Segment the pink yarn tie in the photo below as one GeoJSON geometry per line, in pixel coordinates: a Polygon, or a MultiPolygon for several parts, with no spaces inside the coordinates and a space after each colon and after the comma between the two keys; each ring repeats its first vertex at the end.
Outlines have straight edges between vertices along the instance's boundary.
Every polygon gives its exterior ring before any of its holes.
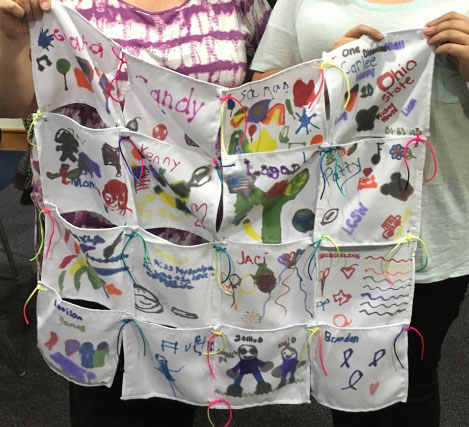
{"type": "Polygon", "coordinates": [[[116,52],[116,48],[112,46],[112,51],[116,57],[120,62],[120,64],[117,72],[115,76],[108,85],[108,89],[107,94],[112,100],[116,102],[120,102],[119,100],[114,97],[111,93],[112,84],[116,81],[118,77],[121,73],[122,71],[122,67],[128,62],[124,59],[124,55],[122,52],[122,56],[119,56],[116,52]]]}
{"type": "Polygon", "coordinates": [[[433,158],[435,169],[434,167],[434,172],[431,178],[425,180],[425,182],[429,182],[434,179],[437,173],[437,167],[438,169],[436,156],[433,148],[431,144],[425,139],[421,138],[419,133],[417,130],[417,135],[416,137],[411,139],[406,143],[403,154],[406,168],[409,174],[409,172],[410,168],[409,168],[407,156],[407,150],[409,146],[412,142],[415,142],[416,146],[417,146],[420,141],[426,143],[430,150],[433,158]]]}
{"type": "Polygon", "coordinates": [[[225,103],[230,99],[231,99],[236,102],[240,105],[243,111],[244,115],[244,122],[245,126],[244,127],[244,131],[242,137],[238,143],[240,147],[242,143],[246,137],[247,131],[247,113],[245,108],[241,101],[234,97],[230,94],[229,94],[225,97],[219,97],[220,100],[225,102],[225,103]]]}

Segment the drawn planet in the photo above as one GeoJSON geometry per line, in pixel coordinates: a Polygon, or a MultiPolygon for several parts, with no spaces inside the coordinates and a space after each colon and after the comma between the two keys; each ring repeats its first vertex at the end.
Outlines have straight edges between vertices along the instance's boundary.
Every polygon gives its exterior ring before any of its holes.
{"type": "Polygon", "coordinates": [[[266,116],[269,110],[269,107],[271,100],[261,100],[252,105],[250,109],[249,110],[247,118],[248,122],[253,123],[258,123],[262,121],[266,116]]]}
{"type": "Polygon", "coordinates": [[[255,283],[259,290],[264,293],[270,293],[274,288],[276,284],[277,280],[273,271],[267,267],[266,263],[262,263],[258,265],[257,273],[253,277],[255,283]]]}
{"type": "Polygon", "coordinates": [[[76,353],[80,348],[80,342],[76,340],[72,339],[69,339],[65,341],[65,352],[68,357],[69,357],[76,353]]]}
{"type": "Polygon", "coordinates": [[[168,132],[167,128],[164,124],[160,124],[156,126],[155,126],[152,133],[153,137],[154,138],[163,141],[167,138],[168,132]]]}
{"type": "Polygon", "coordinates": [[[314,226],[315,219],[315,215],[312,210],[308,209],[300,209],[293,215],[292,223],[295,229],[300,232],[303,233],[313,230],[314,226]]]}
{"type": "Polygon", "coordinates": [[[135,306],[137,310],[147,313],[152,313],[159,314],[164,311],[163,307],[159,300],[154,294],[143,287],[138,285],[134,285],[135,301],[135,306]]]}

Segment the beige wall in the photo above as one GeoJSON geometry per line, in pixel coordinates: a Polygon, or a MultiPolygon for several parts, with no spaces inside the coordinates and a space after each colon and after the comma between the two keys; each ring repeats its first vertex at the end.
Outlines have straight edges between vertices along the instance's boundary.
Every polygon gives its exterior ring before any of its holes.
{"type": "Polygon", "coordinates": [[[19,119],[0,119],[0,128],[14,128],[23,129],[23,125],[21,120],[19,119]]]}

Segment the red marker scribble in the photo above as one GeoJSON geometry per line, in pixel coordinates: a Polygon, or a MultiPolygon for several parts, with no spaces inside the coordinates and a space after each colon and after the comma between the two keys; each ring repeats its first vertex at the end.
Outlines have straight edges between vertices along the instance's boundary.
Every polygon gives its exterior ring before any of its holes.
{"type": "Polygon", "coordinates": [[[137,75],[136,78],[140,78],[146,83],[148,83],[148,79],[147,79],[141,75],[137,75]]]}
{"type": "Polygon", "coordinates": [[[50,338],[48,342],[44,343],[45,348],[46,347],[51,351],[53,347],[57,344],[58,340],[58,337],[56,333],[51,331],[50,334],[50,338]]]}
{"type": "Polygon", "coordinates": [[[105,284],[106,291],[111,295],[115,295],[119,296],[122,295],[122,291],[116,287],[115,286],[114,284],[107,284],[106,286],[105,284]]]}

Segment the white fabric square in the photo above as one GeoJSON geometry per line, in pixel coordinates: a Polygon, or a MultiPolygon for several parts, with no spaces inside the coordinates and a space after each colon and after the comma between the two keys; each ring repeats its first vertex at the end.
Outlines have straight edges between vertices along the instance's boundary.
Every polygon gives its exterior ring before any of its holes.
{"type": "Polygon", "coordinates": [[[325,151],[321,154],[322,182],[319,187],[316,212],[317,219],[314,233],[315,239],[320,239],[322,235],[331,235],[339,246],[374,245],[391,244],[399,241],[408,233],[418,235],[420,230],[421,192],[424,161],[426,148],[424,142],[408,145],[407,156],[409,169],[406,168],[403,153],[409,137],[370,139],[332,147],[330,152],[325,151]],[[404,234],[395,232],[402,224],[404,234]]]}
{"type": "Polygon", "coordinates": [[[126,54],[129,84],[129,91],[126,98],[124,113],[127,125],[130,129],[158,139],[166,141],[171,144],[194,149],[199,146],[202,151],[214,157],[216,143],[220,124],[219,113],[222,103],[220,99],[223,87],[186,76],[163,67],[151,64],[130,55],[126,54]]]}
{"type": "Polygon", "coordinates": [[[307,324],[313,320],[313,286],[314,274],[310,278],[306,271],[308,260],[312,254],[311,239],[307,238],[294,243],[274,245],[264,245],[253,243],[243,243],[227,242],[226,251],[230,259],[220,250],[218,254],[220,261],[220,277],[222,284],[232,295],[222,293],[221,308],[222,312],[221,319],[222,323],[248,329],[276,329],[286,325],[307,324]]]}
{"type": "Polygon", "coordinates": [[[322,143],[325,139],[326,135],[324,111],[324,96],[322,76],[319,70],[320,60],[314,60],[295,66],[262,80],[247,83],[239,87],[227,90],[224,95],[233,97],[225,102],[222,127],[224,148],[227,154],[281,151],[322,143]],[[240,141],[246,128],[248,130],[245,139],[240,141]],[[244,112],[239,103],[245,108],[244,112]]]}
{"type": "Polygon", "coordinates": [[[405,243],[392,253],[393,246],[343,248],[340,253],[340,258],[335,250],[320,248],[316,255],[317,262],[315,296],[316,318],[319,323],[325,323],[337,327],[349,327],[354,328],[409,323],[411,318],[415,275],[414,258],[416,243],[405,243]]]}
{"type": "Polygon", "coordinates": [[[128,229],[123,227],[104,229],[84,229],[76,227],[69,223],[63,218],[55,207],[49,206],[54,223],[53,225],[49,216],[45,214],[45,233],[44,242],[45,249],[42,270],[42,280],[47,283],[64,298],[96,302],[110,309],[122,310],[132,315],[134,310],[133,297],[134,291],[131,282],[122,262],[122,256],[129,262],[128,254],[122,255],[128,229]]]}
{"type": "Polygon", "coordinates": [[[224,161],[224,199],[223,203],[224,215],[219,234],[222,238],[241,242],[284,243],[296,241],[310,235],[314,225],[314,209],[316,202],[319,174],[319,153],[317,145],[282,152],[254,153],[228,156],[224,161]]]}
{"type": "Polygon", "coordinates": [[[337,329],[330,327],[321,327],[321,352],[319,352],[319,339],[314,337],[310,348],[311,378],[312,393],[318,402],[331,408],[347,411],[368,411],[380,409],[398,402],[405,402],[407,398],[408,381],[407,356],[407,333],[402,333],[394,346],[394,342],[404,326],[393,326],[371,329],[337,329]],[[399,364],[399,359],[404,367],[399,364]]]}
{"type": "Polygon", "coordinates": [[[175,145],[132,132],[123,132],[124,138],[129,137],[130,141],[122,141],[122,149],[126,159],[133,172],[133,177],[127,167],[126,172],[131,183],[131,189],[136,206],[137,223],[143,228],[161,228],[166,227],[189,231],[211,241],[216,233],[216,218],[222,190],[221,183],[210,156],[193,152],[175,145]],[[144,169],[141,171],[142,156],[144,169]],[[140,183],[135,179],[139,178],[140,183]]]}
{"type": "Polygon", "coordinates": [[[323,60],[327,65],[325,69],[326,85],[329,95],[328,138],[329,142],[340,143],[369,136],[386,136],[415,135],[417,130],[426,135],[430,133],[430,102],[434,61],[434,53],[427,43],[426,38],[421,29],[387,33],[382,41],[378,42],[366,37],[348,43],[328,53],[323,53],[323,60]],[[350,88],[350,100],[344,108],[348,94],[344,73],[348,77],[350,88]]]}
{"type": "Polygon", "coordinates": [[[95,108],[104,122],[109,126],[123,125],[123,116],[120,104],[117,100],[116,83],[111,83],[117,74],[121,63],[119,59],[121,55],[119,46],[100,32],[77,12],[60,4],[60,2],[53,2],[51,12],[45,13],[41,21],[35,21],[30,24],[31,42],[31,57],[35,90],[38,107],[41,111],[50,111],[60,107],[75,103],[83,103],[95,108]]]}
{"type": "Polygon", "coordinates": [[[218,322],[220,307],[220,290],[217,286],[215,272],[215,250],[213,244],[205,244],[193,246],[182,246],[171,244],[164,240],[143,232],[141,236],[145,239],[148,257],[148,263],[145,259],[145,248],[140,239],[134,238],[127,252],[131,254],[132,264],[132,274],[136,282],[135,291],[135,301],[136,319],[165,325],[173,327],[192,328],[207,327],[218,322]]]}
{"type": "Polygon", "coordinates": [[[38,290],[37,305],[38,320],[37,329],[38,347],[47,364],[56,372],[68,380],[84,386],[97,386],[102,385],[111,386],[116,372],[118,359],[117,352],[117,334],[120,324],[121,313],[115,311],[86,309],[62,300],[52,288],[46,287],[46,291],[38,290]]]}
{"type": "Polygon", "coordinates": [[[138,321],[139,330],[134,322],[130,322],[123,328],[123,345],[125,356],[122,399],[141,399],[153,397],[160,397],[177,400],[196,405],[207,405],[209,401],[210,389],[210,376],[206,358],[207,344],[211,334],[211,329],[200,329],[188,330],[167,328],[138,321]],[[144,348],[143,338],[147,342],[144,348]]]}
{"type": "Polygon", "coordinates": [[[119,152],[120,128],[97,130],[86,128],[67,117],[52,113],[43,113],[44,118],[35,122],[35,133],[38,149],[44,201],[59,207],[62,213],[86,210],[100,214],[117,226],[137,222],[133,198],[130,175],[119,152]]]}
{"type": "MultiPolygon", "coordinates": [[[[301,351],[309,333],[306,327],[300,326],[268,331],[256,331],[234,328],[222,325],[219,329],[226,337],[226,347],[221,353],[210,357],[214,373],[213,387],[214,392],[211,400],[222,398],[228,400],[233,408],[240,408],[268,404],[297,404],[310,402],[310,394],[309,365],[307,355],[304,360],[300,360],[301,351]]],[[[223,338],[217,338],[215,348],[219,350],[223,338]]]]}

